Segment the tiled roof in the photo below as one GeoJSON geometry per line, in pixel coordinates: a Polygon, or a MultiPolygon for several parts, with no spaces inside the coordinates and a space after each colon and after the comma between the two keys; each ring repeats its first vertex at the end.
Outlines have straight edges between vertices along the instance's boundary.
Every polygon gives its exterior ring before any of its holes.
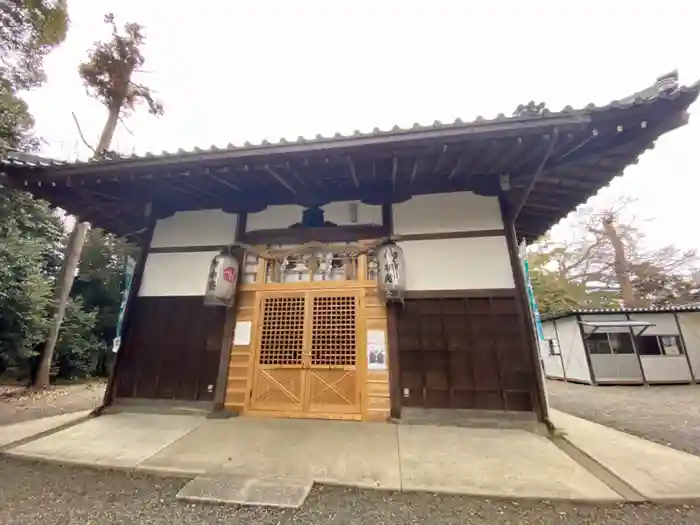
{"type": "Polygon", "coordinates": [[[588,309],[584,308],[578,309],[572,309],[560,312],[556,312],[542,316],[542,320],[545,321],[566,317],[573,315],[623,314],[644,313],[666,313],[689,312],[700,312],[700,303],[693,303],[693,304],[659,307],[620,308],[594,308],[588,309]]]}
{"type": "Polygon", "coordinates": [[[78,166],[93,164],[114,164],[144,160],[151,160],[179,157],[184,159],[205,154],[250,151],[260,150],[261,153],[279,148],[295,145],[336,144],[340,145],[358,139],[366,139],[394,137],[398,139],[416,134],[434,131],[438,133],[450,130],[474,130],[494,124],[510,123],[514,124],[572,116],[590,117],[596,114],[618,109],[627,109],[634,106],[641,106],[655,100],[666,99],[672,100],[685,93],[700,93],[700,81],[687,86],[678,86],[678,75],[675,71],[658,78],[655,84],[628,97],[600,106],[592,103],[578,110],[568,105],[557,113],[545,108],[538,111],[526,111],[533,103],[520,107],[510,117],[502,113],[491,119],[487,119],[481,116],[470,122],[465,122],[459,118],[450,123],[436,121],[429,125],[416,123],[410,128],[393,127],[387,130],[375,128],[370,132],[364,133],[358,130],[346,135],[337,132],[332,137],[317,135],[312,138],[300,136],[294,140],[282,138],[275,142],[264,140],[255,144],[247,142],[241,145],[228,144],[225,148],[213,145],[206,149],[196,148],[189,150],[180,149],[175,152],[164,151],[158,154],[150,153],[143,155],[122,155],[96,160],[69,162],[37,158],[33,160],[10,157],[0,160],[0,164],[24,167],[78,166]]]}

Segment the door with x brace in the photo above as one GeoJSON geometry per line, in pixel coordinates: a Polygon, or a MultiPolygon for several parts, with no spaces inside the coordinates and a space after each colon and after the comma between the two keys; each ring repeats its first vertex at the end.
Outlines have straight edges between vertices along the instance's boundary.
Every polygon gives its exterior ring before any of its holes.
{"type": "Polygon", "coordinates": [[[250,410],[280,412],[284,415],[302,417],[358,416],[361,412],[357,365],[359,299],[356,293],[309,291],[291,293],[263,295],[259,303],[259,327],[256,361],[250,400],[250,410]]]}

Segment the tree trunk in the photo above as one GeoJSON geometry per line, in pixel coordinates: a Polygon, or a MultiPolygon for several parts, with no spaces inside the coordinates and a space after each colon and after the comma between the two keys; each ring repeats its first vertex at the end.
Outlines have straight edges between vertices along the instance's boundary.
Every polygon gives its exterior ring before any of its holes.
{"type": "Polygon", "coordinates": [[[64,258],[57,286],[57,294],[54,317],[38,370],[35,381],[33,386],[38,389],[45,388],[49,385],[51,364],[60,329],[63,319],[74,278],[80,259],[81,252],[89,225],[85,222],[81,223],[76,222],[68,241],[65,251],[64,258]]]}
{"type": "MultiPolygon", "coordinates": [[[[55,305],[54,316],[44,351],[33,386],[37,389],[47,388],[50,382],[50,371],[54,353],[70,293],[87,233],[89,229],[89,222],[76,222],[68,241],[65,251],[62,266],[57,285],[57,295],[55,305]]],[[[110,147],[118,122],[121,105],[116,107],[110,108],[108,117],[95,150],[95,158],[101,158],[110,147]]]]}
{"type": "Polygon", "coordinates": [[[613,223],[613,217],[604,217],[602,222],[603,228],[603,233],[609,240],[613,249],[614,255],[614,271],[619,284],[624,307],[631,308],[636,306],[637,300],[634,288],[631,283],[624,244],[613,223]]]}
{"type": "Polygon", "coordinates": [[[101,135],[97,146],[95,150],[96,151],[95,155],[98,159],[103,156],[110,146],[118,123],[121,105],[115,107],[109,108],[109,114],[101,135]]]}

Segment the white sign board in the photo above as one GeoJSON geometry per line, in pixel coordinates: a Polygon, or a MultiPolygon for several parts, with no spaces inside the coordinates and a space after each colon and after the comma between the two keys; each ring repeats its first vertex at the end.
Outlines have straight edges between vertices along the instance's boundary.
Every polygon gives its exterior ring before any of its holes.
{"type": "Polygon", "coordinates": [[[367,330],[367,354],[368,370],[387,370],[386,349],[386,340],[384,330],[367,330]]]}
{"type": "Polygon", "coordinates": [[[251,338],[252,321],[238,321],[235,326],[233,345],[245,346],[250,344],[251,338]]]}

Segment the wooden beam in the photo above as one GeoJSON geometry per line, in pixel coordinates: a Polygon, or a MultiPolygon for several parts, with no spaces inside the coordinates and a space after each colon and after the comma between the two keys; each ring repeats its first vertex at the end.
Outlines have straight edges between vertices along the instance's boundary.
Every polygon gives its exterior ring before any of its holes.
{"type": "Polygon", "coordinates": [[[464,158],[460,156],[457,160],[454,166],[449,174],[447,178],[448,181],[451,181],[459,172],[463,159],[464,158]]]}
{"type": "Polygon", "coordinates": [[[536,170],[533,174],[530,182],[524,193],[518,203],[517,203],[513,217],[513,221],[517,220],[518,216],[531,192],[533,188],[540,176],[559,138],[559,129],[554,128],[553,136],[548,136],[550,143],[541,161],[536,170]]]}
{"type": "Polygon", "coordinates": [[[419,162],[418,157],[415,157],[413,166],[412,171],[410,176],[410,180],[409,187],[412,187],[417,176],[418,171],[419,167],[419,162]]]}
{"type": "Polygon", "coordinates": [[[240,191],[240,188],[234,184],[223,179],[215,175],[207,168],[205,168],[204,173],[212,179],[225,186],[226,186],[235,191],[240,191]]]}
{"type": "Polygon", "coordinates": [[[349,167],[352,179],[357,189],[360,189],[360,184],[358,179],[356,173],[355,167],[351,156],[347,156],[347,162],[349,167]]]}
{"type": "Polygon", "coordinates": [[[437,173],[440,168],[445,155],[448,150],[448,145],[444,144],[442,147],[432,171],[433,174],[437,173]]]}
{"type": "Polygon", "coordinates": [[[545,389],[539,354],[538,339],[534,329],[534,324],[530,315],[530,305],[525,286],[525,279],[523,265],[519,255],[513,215],[505,194],[501,193],[499,197],[499,202],[506,235],[506,239],[516,291],[516,306],[519,319],[518,327],[521,338],[521,351],[526,352],[531,376],[529,378],[531,399],[534,410],[539,420],[547,425],[550,431],[553,429],[549,416],[545,393],[545,389]]]}
{"type": "Polygon", "coordinates": [[[298,196],[297,191],[284,180],[279,174],[269,167],[269,165],[265,165],[264,167],[267,172],[284,187],[296,196],[298,196]]]}
{"type": "Polygon", "coordinates": [[[132,323],[132,314],[134,307],[142,281],[150,245],[155,227],[155,219],[151,218],[147,233],[143,235],[140,247],[141,254],[135,268],[132,282],[127,299],[125,311],[122,326],[122,337],[123,343],[120,349],[117,353],[108,381],[103,400],[102,405],[95,409],[94,413],[98,415],[106,408],[111,405],[114,399],[120,373],[127,373],[124,369],[124,356],[127,340],[130,336],[130,330],[132,323]]]}
{"type": "Polygon", "coordinates": [[[395,152],[392,156],[392,164],[391,181],[391,185],[392,189],[396,189],[396,182],[398,166],[398,160],[396,155],[395,152]]]}

